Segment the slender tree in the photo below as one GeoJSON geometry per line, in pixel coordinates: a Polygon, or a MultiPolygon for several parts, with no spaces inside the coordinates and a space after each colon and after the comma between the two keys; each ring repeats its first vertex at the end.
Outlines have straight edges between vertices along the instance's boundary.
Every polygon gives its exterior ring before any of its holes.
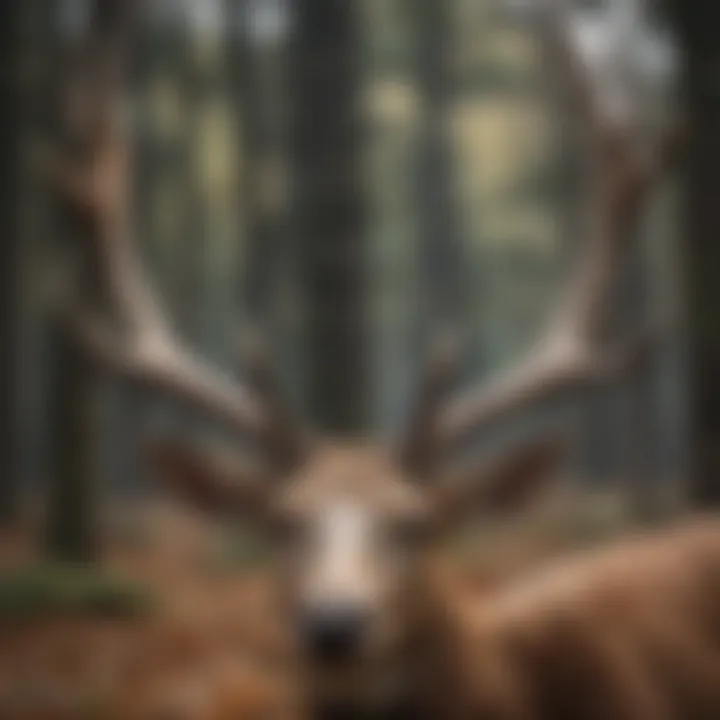
{"type": "Polygon", "coordinates": [[[707,0],[668,0],[682,50],[681,82],[688,127],[686,180],[682,237],[684,253],[685,288],[688,321],[690,435],[689,440],[689,494],[693,503],[701,507],[720,505],[720,342],[720,284],[717,279],[720,268],[720,207],[718,203],[720,188],[720,144],[717,131],[720,121],[720,85],[716,79],[720,60],[720,45],[717,41],[717,9],[707,0]]]}
{"type": "Polygon", "coordinates": [[[365,235],[365,213],[361,174],[360,50],[358,0],[298,0],[292,4],[294,14],[289,56],[289,78],[292,95],[290,128],[292,227],[297,239],[297,258],[303,293],[308,399],[313,417],[324,429],[345,433],[356,433],[366,421],[369,390],[369,354],[367,350],[367,249],[365,235]]]}
{"type": "Polygon", "coordinates": [[[17,2],[4,3],[0,11],[0,45],[1,49],[0,94],[3,110],[0,122],[0,165],[2,169],[0,211],[3,228],[2,271],[0,307],[0,411],[2,418],[0,425],[0,454],[3,470],[0,480],[0,526],[12,519],[16,510],[19,464],[18,356],[18,317],[20,261],[19,197],[19,175],[22,108],[20,88],[21,4],[17,2]]]}
{"type": "MultiPolygon", "coordinates": [[[[71,560],[90,560],[96,554],[97,470],[96,462],[100,436],[101,384],[94,366],[80,349],[62,319],[58,318],[50,326],[48,351],[50,431],[50,489],[48,527],[48,550],[53,556],[71,560]]],[[[95,162],[96,133],[100,132],[104,121],[96,116],[107,104],[103,94],[115,91],[114,77],[118,70],[119,50],[127,35],[130,4],[124,0],[95,0],[90,9],[87,25],[79,41],[68,38],[62,54],[67,65],[67,75],[59,85],[56,136],[63,156],[72,157],[82,165],[95,162]]],[[[104,290],[99,283],[96,263],[82,251],[83,236],[100,231],[93,219],[58,198],[58,233],[62,242],[61,255],[68,258],[66,283],[74,287],[80,296],[103,302],[104,290]]]]}
{"type": "Polygon", "coordinates": [[[200,64],[200,54],[201,30],[190,11],[179,16],[173,29],[176,34],[172,44],[171,71],[177,73],[182,111],[182,133],[180,143],[177,147],[178,179],[176,207],[183,220],[172,258],[165,261],[175,265],[175,301],[180,325],[186,334],[196,340],[200,339],[200,325],[207,246],[205,234],[206,218],[196,159],[202,125],[201,121],[207,96],[206,77],[200,64]]]}
{"type": "Polygon", "coordinates": [[[420,99],[417,161],[414,173],[419,244],[418,259],[420,274],[416,312],[418,317],[417,337],[421,346],[426,344],[428,329],[451,322],[467,328],[467,279],[464,275],[468,268],[459,227],[453,145],[449,121],[455,84],[452,63],[452,5],[442,0],[418,0],[409,4],[408,10],[414,29],[415,66],[420,99]]]}
{"type": "Polygon", "coordinates": [[[277,289],[275,285],[278,256],[279,208],[272,203],[268,187],[279,141],[279,120],[277,113],[273,113],[271,87],[272,53],[255,34],[252,0],[226,0],[228,23],[228,60],[231,82],[230,90],[240,130],[240,205],[243,210],[245,249],[242,259],[243,308],[253,322],[265,323],[272,322],[277,289]]]}
{"type": "MultiPolygon", "coordinates": [[[[659,488],[660,483],[655,473],[657,462],[662,424],[658,402],[658,352],[638,366],[631,375],[625,398],[625,443],[623,463],[628,482],[631,509],[638,519],[650,519],[658,512],[659,488]]],[[[641,328],[651,325],[654,312],[651,277],[652,264],[643,239],[645,232],[645,216],[639,214],[628,219],[626,231],[635,241],[631,245],[619,296],[617,323],[620,331],[632,336],[641,328]]],[[[625,73],[620,73],[619,82],[623,82],[629,92],[634,89],[640,97],[650,98],[656,78],[633,75],[630,62],[634,45],[649,41],[652,29],[648,24],[647,8],[637,0],[617,0],[610,9],[611,33],[618,37],[616,60],[625,61],[625,73]]],[[[647,114],[640,126],[651,124],[647,114]]],[[[660,250],[656,247],[648,250],[656,255],[660,250]]],[[[642,116],[636,106],[638,116],[642,116]]]]}

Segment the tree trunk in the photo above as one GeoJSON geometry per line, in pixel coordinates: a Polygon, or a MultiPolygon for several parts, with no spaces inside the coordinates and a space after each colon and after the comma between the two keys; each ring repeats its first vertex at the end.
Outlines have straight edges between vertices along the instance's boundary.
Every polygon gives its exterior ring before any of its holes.
{"type": "MultiPolygon", "coordinates": [[[[643,362],[630,376],[627,390],[625,426],[627,430],[624,468],[629,484],[630,507],[635,517],[640,520],[652,520],[660,510],[660,479],[657,472],[657,461],[661,436],[661,409],[658,402],[658,362],[643,362]]],[[[626,271],[626,286],[622,295],[622,327],[630,336],[642,334],[643,329],[650,325],[653,310],[652,306],[651,285],[649,277],[650,265],[645,255],[641,236],[642,228],[632,228],[638,236],[634,242],[626,271]]]]}
{"type": "Polygon", "coordinates": [[[0,94],[3,109],[0,124],[0,168],[2,168],[0,212],[3,230],[2,257],[0,264],[2,271],[0,306],[0,414],[0,459],[2,466],[0,481],[0,527],[15,517],[18,494],[19,454],[20,440],[19,436],[18,351],[19,331],[18,324],[19,282],[20,270],[19,189],[20,131],[22,109],[19,74],[21,29],[20,25],[21,5],[18,1],[3,4],[0,10],[0,44],[2,56],[0,67],[0,94]]]}
{"type": "MultiPolygon", "coordinates": [[[[90,427],[91,378],[86,374],[83,359],[53,315],[54,307],[47,307],[45,344],[47,427],[47,471],[49,485],[47,503],[47,551],[53,557],[64,560],[91,560],[95,550],[95,537],[89,492],[93,484],[89,459],[92,451],[92,441],[87,431],[90,427]]],[[[55,74],[48,78],[46,91],[54,100],[48,120],[50,134],[55,144],[63,141],[65,129],[61,121],[62,83],[66,82],[62,70],[70,54],[68,38],[61,37],[61,25],[58,15],[66,9],[60,4],[55,9],[52,38],[55,74]]],[[[45,252],[49,257],[72,254],[74,262],[78,247],[77,229],[60,203],[56,203],[51,219],[53,236],[45,247],[45,252]],[[58,250],[58,241],[63,247],[58,250]]]]}
{"type": "MultiPolygon", "coordinates": [[[[164,153],[155,125],[147,120],[154,85],[164,69],[163,64],[170,57],[167,25],[158,28],[160,21],[152,22],[148,20],[138,30],[133,64],[138,81],[134,91],[134,101],[139,110],[139,116],[147,119],[135,128],[132,151],[134,172],[132,193],[133,217],[139,241],[138,249],[154,277],[159,291],[165,297],[169,291],[169,283],[163,273],[163,239],[153,223],[158,187],[164,153]]],[[[117,378],[110,378],[109,406],[103,464],[112,471],[112,489],[130,497],[140,495],[147,490],[147,473],[142,455],[142,443],[147,430],[147,416],[152,417],[161,412],[162,402],[144,389],[136,387],[117,378]]]]}
{"type": "Polygon", "coordinates": [[[207,90],[199,58],[200,51],[198,47],[200,30],[192,25],[188,18],[178,29],[179,34],[176,40],[173,71],[178,73],[182,98],[183,122],[182,144],[179,150],[180,175],[182,184],[178,186],[177,209],[184,219],[178,245],[179,252],[173,255],[177,268],[177,282],[175,299],[180,328],[192,341],[202,344],[201,323],[207,247],[205,206],[197,159],[198,145],[201,141],[202,115],[205,110],[207,90]]]}
{"type": "Polygon", "coordinates": [[[419,0],[410,4],[409,15],[415,27],[415,65],[421,102],[418,155],[414,175],[419,238],[418,259],[420,274],[416,312],[418,319],[416,338],[419,352],[427,343],[429,334],[440,326],[452,324],[464,329],[470,326],[467,308],[467,259],[463,257],[463,248],[457,220],[455,163],[449,118],[455,83],[450,63],[452,40],[452,6],[444,0],[419,0]]]}
{"type": "MultiPolygon", "coordinates": [[[[84,561],[93,559],[97,551],[96,514],[99,467],[97,461],[101,438],[101,389],[97,372],[63,324],[51,317],[49,329],[47,356],[48,371],[49,435],[50,490],[48,526],[48,549],[51,555],[63,560],[84,561]]],[[[92,231],[59,209],[58,234],[67,254],[72,257],[75,272],[72,281],[83,299],[89,302],[101,292],[94,281],[98,274],[83,249],[83,233],[92,231]]]]}
{"type": "Polygon", "coordinates": [[[293,208],[292,226],[297,238],[300,282],[302,286],[306,345],[304,355],[308,376],[307,396],[312,416],[324,431],[354,434],[362,429],[367,419],[369,388],[367,261],[364,200],[361,185],[360,44],[358,26],[359,0],[298,0],[293,4],[294,18],[289,67],[292,97],[291,118],[291,148],[293,208]]]}
{"type": "MultiPolygon", "coordinates": [[[[277,288],[274,283],[277,260],[277,232],[278,208],[269,206],[267,191],[268,174],[273,152],[277,150],[277,118],[270,115],[267,53],[253,43],[249,0],[238,3],[243,16],[241,26],[229,39],[229,54],[232,83],[232,94],[239,123],[241,152],[240,202],[243,212],[245,245],[242,261],[243,310],[252,322],[264,325],[272,322],[274,300],[277,288]]],[[[230,1],[230,9],[238,4],[230,1]]]]}
{"type": "Polygon", "coordinates": [[[99,439],[97,435],[97,382],[84,359],[62,329],[56,328],[51,334],[50,342],[54,350],[49,360],[52,411],[50,457],[52,478],[49,503],[48,550],[52,556],[63,560],[84,561],[93,559],[97,552],[96,521],[96,453],[99,439]]]}
{"type": "Polygon", "coordinates": [[[689,497],[697,507],[720,506],[720,281],[720,203],[720,135],[720,85],[717,80],[720,58],[715,7],[706,0],[673,0],[675,20],[683,53],[682,79],[688,128],[687,168],[682,239],[685,255],[685,289],[688,307],[689,331],[689,390],[690,396],[689,497]]]}
{"type": "MultiPolygon", "coordinates": [[[[50,489],[47,536],[48,550],[51,555],[64,560],[85,561],[93,559],[97,553],[98,545],[96,528],[98,476],[97,454],[100,447],[102,388],[96,370],[61,323],[52,320],[48,340],[48,383],[50,422],[50,489]]],[[[95,231],[92,225],[68,212],[58,212],[59,234],[63,243],[63,253],[71,259],[73,288],[81,300],[93,307],[103,306],[105,289],[98,285],[99,274],[91,256],[84,248],[83,234],[95,231]]],[[[119,38],[126,29],[124,25],[129,17],[127,0],[94,0],[85,39],[101,45],[119,38]]],[[[62,122],[64,114],[58,111],[55,116],[60,120],[57,135],[62,139],[66,132],[62,122]]]]}

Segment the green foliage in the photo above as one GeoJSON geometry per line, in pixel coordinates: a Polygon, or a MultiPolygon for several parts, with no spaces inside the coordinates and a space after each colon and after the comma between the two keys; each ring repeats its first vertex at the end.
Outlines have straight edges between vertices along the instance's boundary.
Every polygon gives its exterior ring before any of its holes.
{"type": "Polygon", "coordinates": [[[155,602],[148,590],[123,580],[105,575],[96,569],[80,565],[44,564],[11,569],[0,572],[0,621],[55,614],[90,614],[102,616],[134,616],[148,611],[155,602]]]}
{"type": "Polygon", "coordinates": [[[486,62],[465,71],[455,89],[460,94],[469,95],[510,97],[525,94],[530,94],[535,90],[537,83],[533,77],[523,68],[514,67],[502,62],[486,62]]]}
{"type": "Polygon", "coordinates": [[[509,191],[507,200],[509,204],[526,203],[542,207],[556,207],[570,187],[571,179],[566,168],[555,159],[550,163],[544,157],[542,162],[529,163],[527,171],[509,191]]]}

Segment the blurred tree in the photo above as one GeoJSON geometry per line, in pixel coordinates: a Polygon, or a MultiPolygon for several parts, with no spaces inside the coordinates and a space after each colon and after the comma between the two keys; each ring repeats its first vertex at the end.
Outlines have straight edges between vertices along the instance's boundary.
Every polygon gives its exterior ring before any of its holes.
{"type": "Polygon", "coordinates": [[[0,454],[3,470],[0,479],[0,526],[13,519],[16,509],[18,483],[20,436],[18,361],[19,321],[18,305],[20,300],[19,284],[20,270],[19,190],[20,184],[20,141],[23,107],[20,89],[21,2],[3,3],[0,12],[0,42],[1,52],[0,96],[3,110],[0,122],[0,165],[2,169],[0,210],[4,232],[2,259],[2,296],[0,300],[0,333],[2,349],[0,353],[0,454]]]}
{"type": "Polygon", "coordinates": [[[360,99],[361,50],[359,31],[359,0],[297,0],[292,4],[293,16],[289,53],[289,77],[292,96],[290,113],[292,226],[297,242],[297,259],[302,287],[305,341],[304,358],[308,375],[308,399],[312,416],[324,430],[347,433],[359,432],[367,419],[369,389],[367,246],[365,235],[365,208],[360,161],[362,149],[360,99]]]}
{"type": "Polygon", "coordinates": [[[685,289],[688,306],[689,338],[689,404],[691,409],[689,448],[689,494],[693,503],[699,506],[720,505],[720,365],[720,244],[720,207],[718,203],[720,154],[718,131],[720,124],[720,84],[717,77],[720,64],[720,45],[717,38],[717,8],[707,0],[666,0],[682,49],[681,80],[688,136],[683,242],[685,266],[685,289]]]}
{"type": "MultiPolygon", "coordinates": [[[[150,117],[150,108],[153,87],[157,80],[167,53],[167,28],[172,25],[162,4],[156,0],[147,4],[147,11],[134,43],[135,57],[133,62],[134,78],[133,166],[134,170],[132,207],[133,217],[141,243],[141,249],[154,276],[160,275],[163,259],[161,234],[153,224],[153,212],[157,197],[156,186],[163,155],[160,139],[150,117]]],[[[148,405],[154,410],[159,402],[141,390],[111,377],[107,403],[107,424],[102,466],[111,473],[113,487],[124,493],[135,493],[143,488],[144,470],[139,451],[145,429],[142,419],[148,412],[148,405]]],[[[155,282],[161,291],[166,291],[165,277],[155,282]]]]}
{"type": "MultiPolygon", "coordinates": [[[[659,510],[661,480],[658,471],[663,422],[661,414],[658,353],[654,353],[653,358],[639,364],[631,374],[625,396],[625,406],[618,409],[622,420],[617,426],[624,427],[623,469],[627,480],[631,510],[639,520],[652,519],[659,510]]],[[[619,66],[619,79],[630,91],[638,94],[636,111],[638,127],[649,127],[658,122],[658,105],[667,90],[672,71],[665,34],[661,25],[650,13],[646,3],[635,0],[616,1],[611,9],[611,33],[619,39],[615,56],[619,66]],[[638,103],[648,103],[643,111],[638,103]]],[[[656,256],[660,251],[657,240],[649,247],[645,242],[648,212],[628,221],[627,231],[635,238],[629,246],[629,256],[620,288],[618,307],[618,325],[620,331],[631,337],[642,332],[642,328],[651,326],[657,300],[653,297],[651,276],[655,266],[649,254],[656,256]]],[[[666,108],[659,114],[663,120],[667,112],[666,108]]]]}
{"type": "Polygon", "coordinates": [[[198,162],[198,146],[201,141],[202,117],[210,89],[207,75],[202,64],[204,44],[209,38],[194,20],[193,14],[188,10],[173,26],[174,36],[170,49],[171,72],[175,73],[180,90],[181,132],[176,148],[178,168],[175,205],[183,220],[179,228],[180,233],[173,245],[171,257],[164,260],[175,265],[175,287],[174,298],[179,328],[196,341],[200,341],[203,293],[207,247],[205,209],[198,162]]]}
{"type": "MultiPolygon", "coordinates": [[[[63,322],[55,317],[49,329],[48,348],[48,385],[50,421],[50,491],[47,534],[48,550],[54,557],[80,561],[92,559],[97,551],[96,523],[97,453],[100,446],[100,411],[102,407],[102,390],[96,369],[79,347],[63,322]]],[[[95,66],[101,53],[109,51],[116,39],[124,37],[131,4],[125,0],[94,0],[78,35],[65,29],[58,43],[59,52],[58,64],[68,76],[61,75],[57,84],[56,137],[63,145],[63,153],[81,163],[89,159],[87,154],[93,150],[93,121],[98,98],[92,94],[98,90],[92,83],[110,79],[96,74],[107,66],[95,66]]],[[[102,297],[106,289],[99,287],[93,257],[83,249],[84,235],[99,230],[94,223],[61,202],[59,233],[63,242],[62,253],[70,261],[59,263],[59,272],[67,271],[73,273],[64,278],[63,291],[74,291],[80,301],[102,297]]]]}
{"type": "MultiPolygon", "coordinates": [[[[50,491],[48,503],[48,551],[52,556],[70,560],[89,560],[95,555],[94,496],[95,479],[94,454],[98,438],[94,430],[97,420],[97,379],[63,325],[53,317],[49,327],[46,352],[48,377],[49,451],[48,456],[50,491]]],[[[82,232],[59,204],[56,231],[63,245],[72,245],[73,262],[77,262],[77,233],[82,232]]],[[[59,125],[55,129],[55,141],[69,146],[63,121],[64,117],[65,94],[71,88],[69,79],[60,75],[56,79],[57,106],[54,113],[59,125]]],[[[56,39],[59,65],[69,64],[71,41],[66,37],[56,39]]],[[[87,284],[91,269],[82,267],[83,282],[87,284]]],[[[63,32],[61,25],[56,32],[63,32]]]]}
{"type": "Polygon", "coordinates": [[[459,227],[453,140],[450,123],[455,93],[455,75],[453,68],[452,5],[445,0],[412,0],[407,9],[415,31],[415,66],[421,106],[419,125],[419,147],[413,175],[415,180],[417,229],[419,240],[417,257],[420,270],[419,295],[417,299],[417,335],[419,348],[426,344],[428,331],[450,323],[464,329],[470,327],[467,304],[468,260],[464,255],[464,248],[459,227]]]}
{"type": "Polygon", "coordinates": [[[278,46],[262,37],[258,29],[257,0],[226,0],[228,60],[231,83],[230,93],[240,128],[240,205],[244,212],[245,250],[242,259],[243,308],[251,320],[265,326],[273,326],[276,315],[280,241],[282,208],[278,204],[278,154],[281,142],[281,117],[271,88],[277,79],[278,46]]]}
{"type": "MultiPolygon", "coordinates": [[[[657,477],[659,450],[658,444],[661,440],[662,422],[659,400],[658,369],[657,357],[653,357],[652,361],[642,362],[630,375],[623,420],[626,426],[624,468],[627,477],[631,511],[639,520],[652,519],[659,509],[660,478],[657,477]]],[[[620,295],[621,302],[619,323],[621,330],[629,335],[641,333],[643,328],[651,325],[653,313],[650,279],[651,266],[642,240],[643,228],[639,225],[628,230],[638,235],[637,241],[631,246],[629,264],[625,271],[624,283],[620,295]]]]}

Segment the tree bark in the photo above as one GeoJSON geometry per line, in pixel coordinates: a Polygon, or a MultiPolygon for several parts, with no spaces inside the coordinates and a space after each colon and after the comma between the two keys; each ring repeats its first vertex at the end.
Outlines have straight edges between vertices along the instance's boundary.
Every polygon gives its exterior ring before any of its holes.
{"type": "Polygon", "coordinates": [[[720,269],[720,170],[720,85],[717,80],[720,63],[720,45],[717,41],[717,14],[715,6],[707,0],[673,0],[674,19],[683,53],[682,82],[684,93],[683,101],[689,129],[682,237],[684,252],[685,289],[689,324],[689,391],[690,395],[689,480],[688,493],[692,503],[698,507],[720,506],[720,284],[718,280],[720,269]]]}
{"type": "MultiPolygon", "coordinates": [[[[53,557],[73,561],[90,561],[98,553],[97,504],[99,466],[97,462],[102,430],[101,415],[103,389],[97,370],[67,331],[64,324],[52,317],[48,334],[48,388],[50,448],[49,452],[50,488],[47,527],[47,550],[53,557]]],[[[58,234],[63,245],[62,254],[71,259],[73,289],[80,299],[95,307],[102,307],[105,300],[104,289],[98,283],[99,272],[84,248],[83,234],[96,231],[91,224],[61,205],[58,209],[58,234]]],[[[130,15],[128,0],[95,0],[83,41],[97,48],[126,37],[130,15]]],[[[55,114],[57,120],[56,135],[60,141],[67,138],[63,112],[58,108],[55,114]]],[[[59,65],[64,65],[66,49],[58,37],[59,65]]],[[[62,92],[58,102],[63,103],[62,92]]]]}
{"type": "Polygon", "coordinates": [[[51,439],[49,454],[52,468],[48,526],[48,551],[54,557],[65,560],[78,561],[92,560],[97,553],[96,510],[96,494],[97,468],[95,462],[98,444],[97,427],[97,381],[84,359],[62,329],[56,328],[51,334],[50,342],[54,351],[49,357],[50,368],[51,400],[54,407],[50,429],[51,439]]]}
{"type": "Polygon", "coordinates": [[[186,19],[174,30],[178,33],[173,42],[175,53],[171,60],[173,64],[172,70],[179,74],[179,84],[182,95],[183,127],[181,145],[178,149],[178,164],[182,185],[178,184],[177,209],[183,219],[178,245],[179,252],[174,255],[177,270],[175,296],[178,324],[187,337],[202,344],[201,322],[208,243],[205,235],[206,227],[206,210],[196,157],[208,91],[198,56],[198,29],[186,19]]]}
{"type": "Polygon", "coordinates": [[[418,285],[417,309],[418,327],[416,333],[419,349],[427,345],[428,335],[440,326],[452,324],[464,329],[469,326],[467,307],[467,259],[463,257],[464,253],[457,215],[455,162],[449,117],[455,84],[451,65],[452,29],[451,7],[445,0],[419,0],[410,4],[410,16],[415,28],[415,65],[420,96],[419,147],[414,176],[418,224],[420,281],[418,285]]]}
{"type": "Polygon", "coordinates": [[[280,86],[279,62],[281,53],[277,43],[265,43],[252,36],[252,8],[254,0],[226,0],[226,23],[230,31],[227,40],[227,55],[229,68],[230,92],[237,122],[240,148],[239,205],[242,215],[244,245],[239,269],[241,310],[250,322],[262,328],[267,335],[274,336],[277,328],[281,288],[282,246],[285,232],[279,187],[280,156],[283,148],[283,117],[278,97],[280,86]]]}
{"type": "Polygon", "coordinates": [[[240,275],[242,279],[243,310],[253,322],[267,321],[273,294],[272,281],[274,259],[273,244],[273,218],[263,203],[262,185],[273,138],[271,122],[267,112],[267,87],[264,80],[262,55],[251,41],[249,0],[229,1],[228,6],[231,12],[239,10],[241,23],[230,25],[238,30],[228,37],[229,56],[232,84],[231,91],[239,127],[241,153],[239,158],[241,170],[239,181],[240,189],[239,204],[243,212],[245,247],[240,275]]]}
{"type": "Polygon", "coordinates": [[[369,384],[367,254],[364,199],[361,184],[360,44],[358,22],[359,0],[298,0],[293,4],[294,22],[289,61],[291,93],[291,158],[292,226],[296,236],[300,279],[303,297],[307,397],[311,414],[322,430],[353,435],[363,429],[368,413],[369,384]]]}
{"type": "Polygon", "coordinates": [[[0,9],[0,96],[3,108],[0,123],[0,165],[2,169],[0,211],[3,230],[0,289],[0,406],[0,460],[2,467],[0,482],[0,527],[12,520],[17,510],[20,437],[18,358],[19,321],[20,232],[19,225],[20,191],[19,172],[22,110],[19,69],[20,60],[21,6],[20,2],[7,2],[0,9]]]}

